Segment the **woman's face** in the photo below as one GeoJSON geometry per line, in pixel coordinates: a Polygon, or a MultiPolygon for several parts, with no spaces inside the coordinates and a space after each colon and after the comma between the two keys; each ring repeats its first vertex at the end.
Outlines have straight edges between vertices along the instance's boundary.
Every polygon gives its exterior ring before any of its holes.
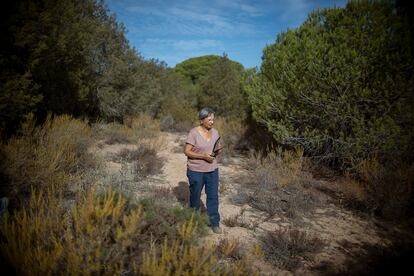
{"type": "Polygon", "coordinates": [[[210,115],[202,120],[201,121],[201,125],[205,127],[207,129],[211,129],[214,123],[214,114],[210,114],[210,115]]]}

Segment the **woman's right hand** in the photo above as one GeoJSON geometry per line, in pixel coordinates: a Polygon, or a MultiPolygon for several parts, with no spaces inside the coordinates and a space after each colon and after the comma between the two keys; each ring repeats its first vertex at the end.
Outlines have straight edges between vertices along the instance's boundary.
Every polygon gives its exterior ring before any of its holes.
{"type": "Polygon", "coordinates": [[[206,161],[211,163],[216,158],[207,153],[204,153],[204,160],[206,160],[206,161]]]}

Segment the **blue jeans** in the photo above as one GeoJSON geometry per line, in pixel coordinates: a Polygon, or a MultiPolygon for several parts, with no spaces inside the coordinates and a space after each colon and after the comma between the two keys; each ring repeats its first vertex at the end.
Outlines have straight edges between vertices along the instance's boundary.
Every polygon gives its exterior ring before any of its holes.
{"type": "Polygon", "coordinates": [[[201,191],[205,185],[206,198],[207,196],[206,203],[207,211],[210,221],[211,226],[218,226],[220,221],[220,217],[218,209],[219,203],[218,196],[219,174],[218,169],[211,172],[197,172],[187,169],[187,176],[189,181],[190,195],[190,207],[196,210],[200,210],[201,204],[201,191]]]}

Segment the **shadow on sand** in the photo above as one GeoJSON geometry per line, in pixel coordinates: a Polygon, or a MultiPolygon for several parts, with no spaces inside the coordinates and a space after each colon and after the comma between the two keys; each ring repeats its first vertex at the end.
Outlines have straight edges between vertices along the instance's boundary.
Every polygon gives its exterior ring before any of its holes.
{"type": "MultiPolygon", "coordinates": [[[[189,198],[190,194],[189,187],[188,183],[184,181],[180,181],[177,186],[176,186],[172,189],[173,193],[177,199],[181,204],[185,206],[189,206],[189,198]]],[[[201,199],[201,211],[205,211],[206,209],[204,202],[201,199]]]]}

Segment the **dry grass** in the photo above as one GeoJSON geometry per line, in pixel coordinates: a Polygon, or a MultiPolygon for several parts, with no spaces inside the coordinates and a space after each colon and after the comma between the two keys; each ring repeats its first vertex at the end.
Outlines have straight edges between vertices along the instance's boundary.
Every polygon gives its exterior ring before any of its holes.
{"type": "Polygon", "coordinates": [[[219,255],[225,257],[233,259],[238,260],[242,259],[243,255],[243,249],[239,240],[230,240],[226,238],[222,238],[219,242],[217,246],[217,251],[219,255]]]}
{"type": "Polygon", "coordinates": [[[224,147],[224,148],[220,155],[221,160],[225,163],[225,162],[229,161],[229,158],[236,155],[238,151],[245,148],[245,142],[243,138],[246,131],[247,127],[243,121],[239,120],[231,120],[224,118],[219,117],[215,123],[214,127],[218,130],[221,137],[221,141],[224,147]]]}
{"type": "Polygon", "coordinates": [[[222,221],[223,224],[229,227],[232,227],[241,226],[241,220],[246,209],[244,208],[242,208],[237,214],[223,218],[222,221]]]}
{"type": "Polygon", "coordinates": [[[368,195],[363,183],[346,173],[345,176],[339,178],[334,182],[329,182],[324,185],[320,183],[320,184],[315,187],[317,190],[321,191],[330,196],[330,200],[334,200],[334,202],[341,206],[358,214],[363,214],[360,212],[368,212],[368,195]]]}
{"type": "Polygon", "coordinates": [[[247,164],[249,170],[251,175],[246,186],[251,188],[252,192],[249,196],[249,205],[268,214],[269,218],[277,214],[283,214],[287,217],[292,218],[299,218],[301,214],[312,211],[320,200],[312,193],[302,187],[302,177],[310,177],[302,172],[303,158],[303,150],[299,149],[292,151],[270,150],[266,155],[258,153],[251,154],[247,164]]]}
{"type": "Polygon", "coordinates": [[[150,175],[154,175],[160,173],[164,163],[164,160],[158,156],[156,150],[152,148],[145,145],[140,145],[136,151],[133,151],[133,169],[135,177],[138,180],[146,177],[150,175]]]}
{"type": "Polygon", "coordinates": [[[142,114],[137,116],[124,118],[124,124],[116,123],[118,122],[110,123],[98,122],[93,125],[92,130],[93,138],[97,140],[103,140],[105,144],[129,144],[134,143],[143,144],[153,144],[159,146],[161,141],[160,139],[160,124],[159,120],[153,119],[150,115],[142,114]]]}
{"type": "Polygon", "coordinates": [[[16,270],[20,274],[72,274],[121,274],[144,265],[142,252],[147,252],[166,238],[174,242],[183,243],[195,249],[194,241],[206,228],[206,219],[186,208],[178,208],[173,209],[149,204],[145,202],[135,202],[119,193],[110,190],[102,192],[98,197],[93,189],[85,194],[79,193],[76,202],[70,210],[63,207],[64,203],[61,196],[54,191],[40,192],[34,190],[28,205],[10,216],[0,227],[1,238],[0,242],[2,255],[16,270]]]}
{"type": "MultiPolygon", "coordinates": [[[[198,246],[197,239],[206,232],[208,219],[205,215],[172,203],[171,190],[161,188],[150,191],[150,196],[137,201],[118,192],[110,190],[101,192],[98,197],[93,189],[79,189],[76,193],[76,199],[61,196],[70,183],[76,184],[86,175],[94,175],[93,159],[89,162],[86,155],[92,133],[96,139],[105,140],[108,133],[119,133],[109,137],[115,142],[135,141],[139,145],[137,150],[131,152],[123,151],[119,157],[125,161],[131,161],[135,165],[134,169],[140,177],[154,172],[154,162],[158,146],[161,142],[157,140],[160,127],[147,118],[132,119],[124,125],[113,124],[109,126],[95,125],[93,132],[84,122],[62,115],[53,119],[49,118],[44,125],[35,128],[33,120],[28,121],[22,136],[14,137],[6,144],[2,145],[1,154],[13,162],[3,164],[5,175],[14,184],[19,184],[16,194],[25,192],[30,195],[30,200],[13,211],[0,226],[1,263],[11,266],[18,274],[83,274],[104,275],[135,274],[151,275],[162,273],[180,275],[196,274],[223,275],[237,275],[254,274],[250,267],[254,254],[249,252],[231,263],[221,262],[218,249],[213,245],[198,246]],[[24,173],[23,177],[18,175],[19,169],[24,173]]],[[[104,177],[97,172],[95,178],[104,177]]]]}
{"type": "Polygon", "coordinates": [[[96,140],[103,140],[105,145],[106,144],[110,145],[115,144],[128,144],[132,143],[132,133],[130,129],[124,125],[115,122],[111,123],[100,122],[96,122],[92,127],[92,137],[96,140]]]}
{"type": "Polygon", "coordinates": [[[296,229],[289,228],[287,229],[281,229],[266,233],[262,238],[264,252],[266,259],[278,267],[292,271],[299,268],[304,258],[310,259],[309,253],[314,253],[318,252],[326,245],[324,241],[314,235],[307,232],[296,229]]]}
{"type": "Polygon", "coordinates": [[[189,105],[177,102],[178,101],[174,99],[165,103],[162,110],[161,118],[160,123],[162,131],[169,131],[186,132],[197,124],[197,110],[190,106],[189,105]]]}
{"type": "Polygon", "coordinates": [[[139,180],[151,175],[154,175],[160,173],[164,163],[164,160],[157,155],[156,149],[149,145],[144,144],[140,144],[137,149],[133,150],[128,149],[124,148],[119,153],[115,154],[111,157],[112,161],[122,163],[132,163],[132,172],[136,180],[139,180]]]}
{"type": "Polygon", "coordinates": [[[126,265],[124,261],[130,253],[129,248],[139,246],[139,244],[134,244],[135,238],[139,233],[140,226],[143,216],[141,209],[127,209],[125,200],[112,192],[105,193],[101,201],[92,190],[84,196],[80,196],[76,204],[69,212],[62,208],[62,199],[52,191],[42,192],[33,191],[29,205],[18,211],[0,227],[3,239],[1,241],[1,253],[19,274],[47,274],[62,273],[87,274],[102,273],[103,268],[109,273],[121,273],[126,265]]]}
{"type": "Polygon", "coordinates": [[[219,192],[222,196],[223,195],[229,191],[230,191],[230,184],[228,179],[222,178],[221,179],[219,185],[219,192]]]}
{"type": "Polygon", "coordinates": [[[97,160],[90,154],[86,150],[90,142],[91,130],[86,122],[65,115],[54,117],[49,116],[46,120],[43,125],[36,127],[32,114],[22,126],[22,132],[20,136],[15,136],[8,140],[6,144],[1,144],[1,151],[4,158],[1,165],[2,172],[7,181],[3,186],[2,194],[11,197],[29,193],[32,187],[36,187],[42,189],[53,187],[59,190],[67,190],[69,186],[73,187],[77,182],[81,182],[82,174],[99,166],[97,160]]]}
{"type": "Polygon", "coordinates": [[[374,213],[389,219],[397,219],[412,216],[412,208],[414,205],[414,164],[407,164],[401,161],[388,162],[386,166],[382,164],[374,158],[375,159],[366,160],[361,163],[358,168],[358,173],[362,180],[367,196],[367,201],[368,209],[372,210],[374,213]]]}
{"type": "Polygon", "coordinates": [[[272,172],[274,178],[280,186],[287,186],[296,183],[301,176],[300,174],[303,168],[305,161],[303,154],[304,152],[302,148],[298,147],[294,150],[282,150],[281,148],[273,149],[275,148],[268,149],[267,153],[257,152],[251,152],[249,158],[248,162],[246,164],[246,169],[254,171],[258,168],[262,168],[272,172]]]}
{"type": "MultiPolygon", "coordinates": [[[[144,260],[142,264],[138,269],[133,272],[145,275],[259,275],[258,271],[252,267],[252,261],[259,256],[255,255],[255,251],[249,252],[242,257],[231,262],[221,261],[218,252],[222,252],[222,248],[218,249],[213,244],[207,244],[199,247],[181,242],[177,240],[170,242],[166,239],[160,249],[155,247],[148,253],[144,253],[144,260]]],[[[227,250],[232,249],[228,243],[227,250]]]]}
{"type": "Polygon", "coordinates": [[[132,133],[132,135],[135,140],[152,139],[158,137],[161,130],[160,128],[160,124],[159,120],[155,119],[150,116],[145,114],[138,115],[140,116],[129,117],[124,120],[124,125],[130,129],[132,133]]]}
{"type": "Polygon", "coordinates": [[[345,178],[339,179],[338,184],[340,186],[341,190],[345,195],[345,197],[351,199],[355,200],[359,202],[363,202],[367,200],[367,196],[368,196],[366,191],[364,188],[364,184],[357,180],[358,179],[352,178],[349,174],[345,174],[345,178]]]}
{"type": "Polygon", "coordinates": [[[229,227],[242,227],[251,230],[255,230],[259,224],[269,219],[268,218],[258,219],[254,221],[249,222],[244,216],[244,212],[246,211],[246,208],[242,208],[237,214],[224,218],[222,221],[223,224],[229,227]]]}
{"type": "Polygon", "coordinates": [[[171,188],[167,187],[164,187],[156,186],[151,189],[152,194],[162,201],[167,201],[171,202],[176,201],[176,198],[171,188]]]}

